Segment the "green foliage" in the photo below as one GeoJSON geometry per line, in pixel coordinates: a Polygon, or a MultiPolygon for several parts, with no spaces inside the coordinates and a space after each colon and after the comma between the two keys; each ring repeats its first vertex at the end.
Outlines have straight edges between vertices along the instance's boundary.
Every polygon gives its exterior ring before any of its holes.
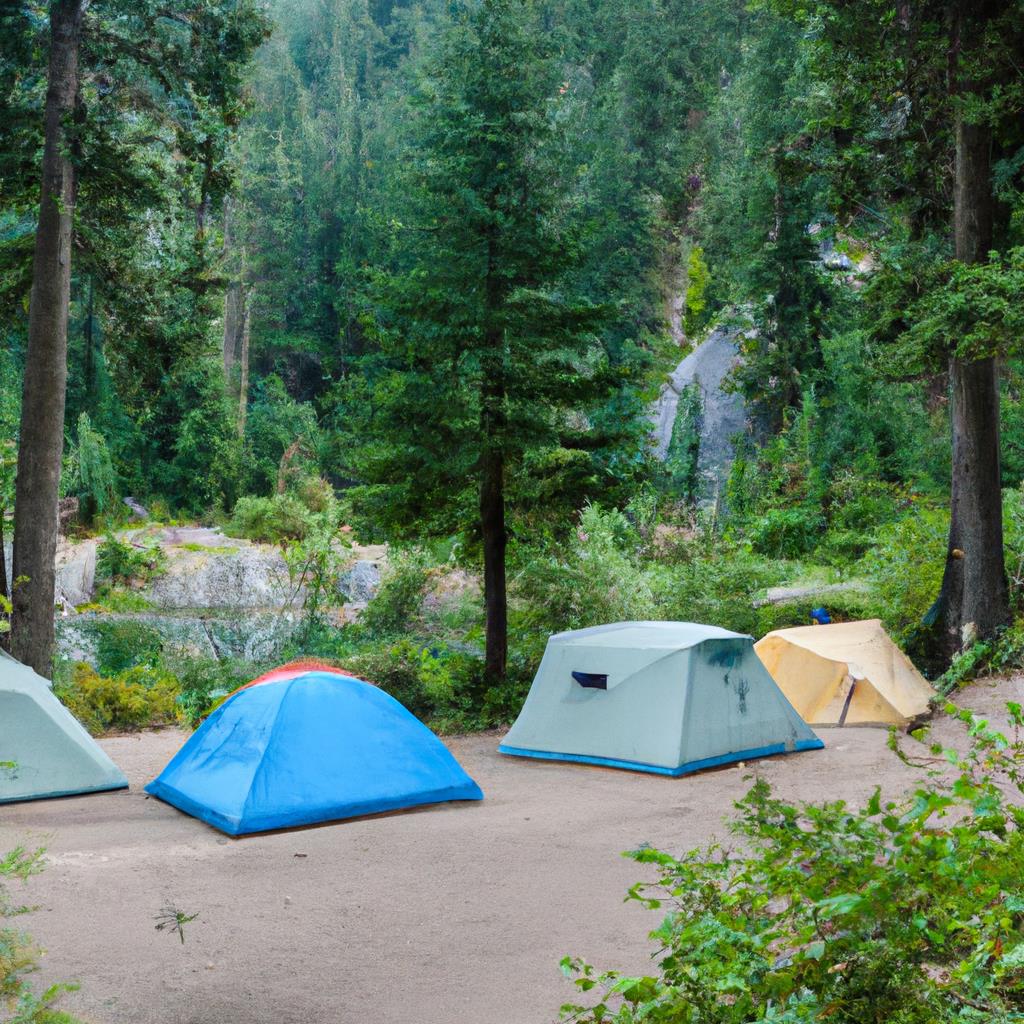
{"type": "Polygon", "coordinates": [[[393,636],[407,630],[419,614],[430,576],[429,558],[423,550],[414,548],[392,550],[378,590],[360,617],[360,628],[375,637],[393,636]]]}
{"type": "Polygon", "coordinates": [[[228,695],[260,674],[260,667],[240,659],[222,659],[203,657],[170,657],[163,660],[163,669],[175,676],[180,691],[175,699],[177,718],[190,728],[196,728],[228,695]]]}
{"type": "Polygon", "coordinates": [[[947,548],[948,512],[923,506],[913,513],[879,529],[875,545],[858,567],[871,584],[875,614],[882,618],[898,643],[906,644],[920,627],[922,620],[939,593],[947,548]]]}
{"type": "Polygon", "coordinates": [[[302,622],[292,639],[293,643],[301,644],[312,639],[312,634],[330,627],[330,611],[340,604],[339,580],[349,559],[348,553],[351,543],[346,532],[339,526],[337,508],[331,495],[324,511],[315,517],[313,528],[303,539],[286,547],[284,553],[293,594],[302,594],[302,622]]]}
{"type": "MultiPolygon", "coordinates": [[[[87,413],[92,431],[104,438],[116,478],[136,495],[162,491],[178,506],[197,510],[233,500],[239,473],[237,427],[232,416],[224,418],[224,385],[214,324],[219,305],[220,212],[234,175],[228,151],[246,107],[246,67],[271,26],[261,5],[248,0],[227,4],[201,0],[186,11],[149,3],[110,1],[85,5],[71,140],[76,179],[75,242],[71,256],[68,420],[72,425],[87,413]]],[[[20,355],[25,340],[47,74],[49,29],[47,5],[17,2],[5,5],[0,30],[4,42],[0,88],[5,114],[0,125],[0,292],[0,348],[20,355]]],[[[92,437],[85,437],[80,481],[89,504],[109,498],[109,469],[92,437]]]]}
{"type": "Polygon", "coordinates": [[[688,502],[694,502],[699,497],[700,483],[698,471],[698,461],[700,441],[700,429],[703,410],[703,397],[700,383],[696,381],[684,387],[680,394],[671,438],[664,462],[670,492],[688,502]]]}
{"type": "Polygon", "coordinates": [[[286,470],[292,475],[316,475],[318,449],[322,440],[312,404],[297,402],[288,394],[280,377],[273,374],[257,382],[246,422],[245,446],[246,450],[246,472],[245,485],[250,493],[269,494],[276,492],[283,457],[290,448],[295,452],[286,470]]]}
{"type": "Polygon", "coordinates": [[[518,648],[538,661],[550,633],[616,621],[654,619],[659,617],[649,575],[638,562],[638,537],[623,513],[588,504],[581,514],[578,527],[565,543],[555,543],[536,552],[524,552],[525,558],[512,579],[513,607],[512,631],[518,648]]]}
{"type": "Polygon", "coordinates": [[[964,264],[956,261],[932,268],[932,281],[915,283],[921,297],[902,313],[909,328],[897,340],[897,353],[904,365],[922,368],[940,363],[951,353],[963,358],[977,359],[1019,352],[1019,340],[1024,330],[1024,316],[1018,298],[1024,291],[1024,248],[1012,248],[1005,256],[993,252],[990,263],[964,264]]]}
{"type": "Polygon", "coordinates": [[[440,646],[427,646],[408,639],[393,643],[368,647],[361,652],[345,658],[344,668],[384,689],[437,731],[454,732],[489,728],[508,723],[517,715],[528,690],[530,678],[515,674],[501,687],[489,687],[484,679],[482,659],[476,654],[440,646]]]}
{"type": "Polygon", "coordinates": [[[685,298],[685,314],[684,323],[686,336],[693,339],[708,320],[705,313],[708,305],[707,293],[710,277],[709,269],[700,246],[694,246],[690,249],[687,261],[687,286],[685,298]]]}
{"type": "Polygon", "coordinates": [[[136,544],[132,539],[121,539],[111,533],[97,546],[96,565],[96,581],[103,584],[133,586],[145,585],[166,571],[167,555],[159,544],[136,544]]]}
{"type": "Polygon", "coordinates": [[[263,543],[280,543],[304,538],[314,527],[314,516],[299,499],[285,492],[269,498],[250,496],[241,497],[236,504],[226,530],[229,536],[236,536],[263,543]]]}
{"type": "Polygon", "coordinates": [[[159,662],[163,651],[164,644],[158,631],[144,621],[138,621],[130,618],[105,620],[101,618],[96,625],[96,661],[99,672],[104,675],[114,675],[138,665],[156,666],[159,662]]]}
{"type": "Polygon", "coordinates": [[[176,700],[180,690],[178,682],[174,677],[158,669],[142,666],[127,669],[112,677],[103,677],[88,665],[78,664],[72,668],[70,681],[55,688],[56,694],[82,724],[95,736],[110,732],[122,732],[175,723],[176,719],[176,700]]]}
{"type": "MultiPolygon", "coordinates": [[[[973,743],[965,755],[936,746],[925,763],[948,761],[947,771],[937,770],[909,796],[886,802],[877,790],[863,808],[852,808],[842,801],[794,805],[772,795],[769,785],[760,779],[737,805],[739,816],[731,826],[737,846],[695,850],[678,858],[646,847],[629,854],[637,862],[654,866],[659,880],[634,886],[627,898],[668,913],[651,937],[660,948],[657,975],[631,978],[613,970],[599,974],[581,960],[565,958],[563,968],[582,993],[597,993],[596,1004],[563,1006],[563,1019],[579,1022],[730,1024],[770,1021],[785,1024],[826,1019],[837,1024],[859,1024],[866,1020],[919,1024],[1014,1021],[1024,1017],[1024,892],[1024,811],[1005,791],[1023,783],[1024,747],[1019,740],[1011,743],[966,712],[949,707],[969,728],[973,743]]],[[[1022,726],[1020,706],[1010,705],[1012,725],[1022,726]]]]}
{"type": "Polygon", "coordinates": [[[116,476],[104,436],[93,428],[89,415],[84,412],[79,415],[77,430],[77,447],[73,456],[73,470],[71,487],[79,496],[85,518],[89,521],[98,514],[104,513],[116,498],[116,476]]]}
{"type": "Polygon", "coordinates": [[[29,908],[12,905],[6,883],[8,879],[15,879],[23,882],[43,869],[43,848],[29,851],[22,847],[16,847],[0,859],[0,1013],[5,1013],[4,1019],[12,1024],[78,1024],[77,1019],[55,1008],[55,1004],[65,992],[74,990],[77,986],[64,984],[53,984],[37,996],[26,981],[26,975],[36,970],[41,952],[26,934],[7,925],[6,920],[13,916],[28,912],[29,908]]]}
{"type": "Polygon", "coordinates": [[[749,533],[751,545],[755,552],[778,559],[794,559],[806,554],[820,542],[825,523],[824,518],[818,510],[812,507],[796,505],[790,507],[769,509],[752,524],[749,533]]]}

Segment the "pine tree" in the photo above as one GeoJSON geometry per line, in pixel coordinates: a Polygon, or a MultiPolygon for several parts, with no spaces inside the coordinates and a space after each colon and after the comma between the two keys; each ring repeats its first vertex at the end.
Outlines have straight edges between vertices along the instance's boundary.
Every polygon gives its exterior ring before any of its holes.
{"type": "Polygon", "coordinates": [[[371,290],[369,314],[380,351],[362,361],[366,386],[354,381],[347,398],[352,442],[351,471],[364,485],[354,494],[358,505],[378,522],[423,533],[473,532],[482,544],[486,622],[486,673],[493,682],[505,677],[507,654],[506,554],[508,541],[507,511],[529,476],[555,464],[586,474],[593,437],[583,413],[586,403],[607,387],[603,355],[593,333],[603,312],[562,292],[565,275],[579,253],[572,232],[572,179],[560,149],[559,99],[566,90],[555,51],[529,0],[484,0],[459,9],[425,68],[418,95],[407,186],[410,203],[395,236],[399,256],[390,272],[379,274],[371,290]],[[358,416],[360,397],[366,398],[363,416],[358,416]]]}

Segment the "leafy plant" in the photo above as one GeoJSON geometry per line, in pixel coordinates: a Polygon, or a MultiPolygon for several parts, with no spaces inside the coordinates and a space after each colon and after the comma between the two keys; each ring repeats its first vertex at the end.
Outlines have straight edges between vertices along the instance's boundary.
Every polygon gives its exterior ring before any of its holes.
{"type": "Polygon", "coordinates": [[[370,635],[377,637],[387,637],[406,630],[419,612],[425,595],[430,573],[429,557],[423,550],[415,549],[393,550],[387,567],[383,573],[378,590],[360,617],[360,628],[370,635]]]}
{"type": "Polygon", "coordinates": [[[166,931],[171,934],[177,934],[183,946],[185,942],[184,926],[198,918],[199,913],[188,915],[171,904],[160,909],[157,914],[155,927],[157,931],[166,931]]]}
{"type": "Polygon", "coordinates": [[[103,677],[88,665],[78,664],[73,667],[70,682],[55,686],[56,694],[86,728],[95,736],[111,731],[132,731],[156,725],[172,724],[176,718],[176,699],[180,690],[177,680],[165,672],[145,666],[129,669],[111,677],[103,677]]]}
{"type": "Polygon", "coordinates": [[[302,539],[314,528],[314,515],[299,499],[290,494],[275,494],[272,498],[249,496],[239,498],[225,532],[232,536],[243,537],[253,541],[265,543],[278,543],[302,539]]]}
{"type": "Polygon", "coordinates": [[[77,431],[77,445],[73,455],[72,489],[79,495],[86,518],[91,521],[97,514],[103,514],[116,499],[116,475],[110,453],[103,435],[94,428],[88,414],[83,411],[78,418],[77,431]]]}
{"type": "MultiPolygon", "coordinates": [[[[907,797],[885,802],[878,789],[863,808],[853,809],[842,801],[794,805],[772,795],[769,784],[759,779],[737,805],[736,848],[711,847],[676,857],[647,847],[628,854],[636,862],[655,866],[659,880],[634,886],[626,898],[668,913],[652,935],[659,947],[658,973],[647,977],[625,976],[616,971],[597,972],[582,960],[567,958],[561,964],[581,992],[599,995],[594,1005],[567,1004],[562,1019],[580,1022],[703,1024],[792,1023],[828,1020],[831,1024],[928,1024],[1024,1021],[1024,810],[1005,790],[1024,785],[1024,744],[991,731],[986,722],[950,705],[946,710],[965,723],[973,742],[965,755],[933,745],[927,758],[910,758],[891,742],[903,758],[931,769],[926,781],[907,797]]],[[[1020,705],[1010,704],[1010,718],[1015,731],[1024,725],[1020,705]]]]}
{"type": "Polygon", "coordinates": [[[166,554],[158,543],[138,545],[128,540],[123,540],[111,533],[97,546],[96,571],[96,581],[113,585],[142,585],[156,578],[166,570],[166,554]]]}

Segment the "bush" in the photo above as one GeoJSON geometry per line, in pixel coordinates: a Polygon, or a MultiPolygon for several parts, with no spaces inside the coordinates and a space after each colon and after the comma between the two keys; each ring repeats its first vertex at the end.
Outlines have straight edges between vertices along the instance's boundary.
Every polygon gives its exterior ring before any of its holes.
{"type": "MultiPolygon", "coordinates": [[[[689,559],[673,564],[659,567],[653,575],[652,586],[658,605],[658,617],[671,620],[702,622],[720,626],[735,631],[759,637],[765,610],[754,607],[756,596],[766,588],[781,583],[788,569],[786,565],[759,558],[737,546],[721,543],[712,551],[697,551],[689,559]]],[[[800,614],[791,608],[786,614],[800,614]]]]}
{"type": "Polygon", "coordinates": [[[382,576],[379,589],[362,613],[359,621],[360,629],[371,636],[380,637],[392,636],[408,629],[420,612],[430,576],[429,558],[425,552],[418,548],[405,551],[392,551],[389,563],[382,576]]]}
{"type": "MultiPolygon", "coordinates": [[[[955,768],[947,775],[935,773],[909,797],[884,803],[878,790],[860,810],[839,802],[794,805],[773,796],[767,783],[759,780],[738,804],[737,847],[696,850],[678,858],[647,848],[628,854],[637,862],[656,866],[659,881],[635,885],[627,897],[653,909],[667,907],[668,915],[651,935],[662,951],[656,976],[626,977],[613,970],[599,975],[585,962],[566,958],[562,966],[582,992],[603,992],[595,1006],[563,1006],[563,1017],[578,1022],[729,1024],[770,1021],[780,1024],[828,1020],[832,1024],[933,1024],[1024,1020],[1024,810],[1005,794],[1008,787],[1023,790],[1024,744],[1010,743],[969,714],[950,707],[969,727],[975,742],[966,757],[938,749],[955,768]]],[[[1024,726],[1019,706],[1010,705],[1013,726],[1024,726]]]]}
{"type": "Polygon", "coordinates": [[[80,499],[83,518],[89,522],[98,514],[104,513],[116,499],[116,475],[106,442],[102,434],[94,428],[87,413],[82,412],[78,418],[77,431],[77,444],[73,456],[70,486],[80,499]]]}
{"type": "Polygon", "coordinates": [[[538,661],[550,634],[609,622],[658,618],[658,612],[648,576],[637,561],[639,540],[623,513],[589,504],[581,514],[579,526],[566,543],[526,557],[513,577],[513,627],[519,650],[538,661]]]}
{"type": "Polygon", "coordinates": [[[295,497],[289,494],[278,494],[271,498],[248,496],[240,498],[236,504],[226,531],[229,535],[264,543],[279,543],[290,540],[302,540],[313,528],[315,524],[313,513],[295,497]]]}
{"type": "Polygon", "coordinates": [[[791,507],[771,509],[755,520],[749,528],[750,543],[755,552],[778,559],[795,559],[814,549],[822,537],[825,526],[824,517],[818,509],[803,505],[796,505],[791,507]]]}
{"type": "Polygon", "coordinates": [[[528,688],[514,677],[501,687],[491,689],[485,684],[482,659],[474,654],[439,646],[428,647],[410,640],[403,640],[389,646],[368,649],[346,658],[344,663],[347,670],[377,685],[399,701],[418,717],[440,732],[454,732],[485,728],[510,722],[520,709],[528,688]]]}
{"type": "Polygon", "coordinates": [[[259,675],[261,670],[256,666],[240,659],[220,660],[213,658],[190,658],[170,662],[168,666],[176,676],[179,692],[176,698],[176,715],[181,722],[194,729],[233,692],[259,675]]]}
{"type": "Polygon", "coordinates": [[[162,574],[166,569],[166,554],[159,544],[139,546],[110,534],[97,547],[96,580],[101,583],[126,586],[144,584],[162,574]]]}
{"type": "Polygon", "coordinates": [[[99,672],[105,675],[115,675],[139,665],[157,665],[162,655],[164,642],[158,630],[142,622],[127,620],[105,621],[101,619],[95,622],[94,630],[96,638],[96,661],[99,672]]]}
{"type": "Polygon", "coordinates": [[[103,677],[88,665],[80,663],[73,666],[70,682],[55,686],[55,693],[93,736],[109,732],[134,731],[148,727],[172,724],[176,719],[176,701],[179,691],[178,681],[166,672],[143,666],[129,669],[111,677],[103,677]]]}
{"type": "Polygon", "coordinates": [[[882,528],[878,533],[874,547],[859,564],[857,571],[869,580],[872,595],[869,610],[883,621],[898,643],[906,645],[920,626],[923,618],[939,594],[945,563],[949,522],[948,512],[925,507],[882,528]]]}

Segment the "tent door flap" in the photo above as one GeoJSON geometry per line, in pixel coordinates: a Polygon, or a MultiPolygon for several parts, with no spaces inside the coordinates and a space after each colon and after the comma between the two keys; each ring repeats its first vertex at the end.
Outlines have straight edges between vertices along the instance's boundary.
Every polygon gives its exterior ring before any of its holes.
{"type": "Polygon", "coordinates": [[[607,690],[608,682],[608,678],[607,674],[600,674],[583,672],[574,670],[571,674],[575,681],[585,688],[607,690]]]}

